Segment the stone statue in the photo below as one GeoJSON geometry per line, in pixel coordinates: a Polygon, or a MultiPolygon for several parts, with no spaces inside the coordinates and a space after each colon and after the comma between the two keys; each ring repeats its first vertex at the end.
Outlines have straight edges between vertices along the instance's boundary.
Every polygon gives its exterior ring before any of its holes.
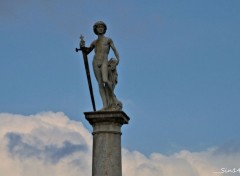
{"type": "Polygon", "coordinates": [[[88,54],[94,49],[95,53],[92,64],[93,64],[93,68],[95,76],[99,86],[99,90],[103,105],[102,111],[110,110],[121,110],[122,108],[122,103],[117,99],[115,94],[114,93],[114,89],[117,83],[118,74],[117,73],[117,66],[119,62],[120,59],[119,54],[113,43],[112,39],[105,36],[103,35],[106,33],[107,27],[105,23],[101,21],[99,21],[94,24],[93,29],[94,33],[99,37],[91,43],[90,47],[84,47],[85,43],[83,40],[80,44],[80,49],[87,54],[88,54]],[[108,61],[108,55],[111,47],[111,49],[112,49],[116,58],[116,59],[112,58],[108,61]]]}

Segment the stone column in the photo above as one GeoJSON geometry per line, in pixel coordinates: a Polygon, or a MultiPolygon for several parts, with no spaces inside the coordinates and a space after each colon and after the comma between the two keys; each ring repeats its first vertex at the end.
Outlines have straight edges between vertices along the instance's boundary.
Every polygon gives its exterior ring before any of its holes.
{"type": "Polygon", "coordinates": [[[124,124],[128,124],[129,118],[123,111],[99,111],[95,112],[84,112],[86,118],[93,127],[93,144],[92,167],[92,176],[122,176],[121,147],[121,126],[124,124]]]}

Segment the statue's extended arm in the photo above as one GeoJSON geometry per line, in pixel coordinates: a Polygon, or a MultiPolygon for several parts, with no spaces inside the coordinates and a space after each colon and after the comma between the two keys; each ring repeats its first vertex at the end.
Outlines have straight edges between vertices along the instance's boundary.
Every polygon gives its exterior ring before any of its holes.
{"type": "Polygon", "coordinates": [[[117,64],[119,63],[120,59],[119,54],[116,48],[115,47],[113,42],[111,38],[110,40],[109,43],[110,41],[110,46],[112,49],[118,61],[117,64]]]}
{"type": "Polygon", "coordinates": [[[93,43],[89,46],[91,47],[84,47],[86,46],[81,47],[81,50],[88,55],[91,51],[95,48],[93,43]]]}
{"type": "Polygon", "coordinates": [[[91,47],[85,47],[85,42],[83,38],[84,38],[81,34],[80,39],[80,48],[79,49],[77,48],[75,49],[77,53],[79,50],[80,50],[87,55],[95,48],[95,41],[93,41],[91,45],[89,46],[91,47]]]}

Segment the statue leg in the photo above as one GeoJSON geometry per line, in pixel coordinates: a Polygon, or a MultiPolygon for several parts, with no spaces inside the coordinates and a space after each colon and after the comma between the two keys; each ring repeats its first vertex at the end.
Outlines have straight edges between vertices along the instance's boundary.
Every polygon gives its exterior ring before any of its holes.
{"type": "Polygon", "coordinates": [[[103,109],[106,109],[108,106],[106,94],[104,84],[103,82],[97,84],[99,84],[99,89],[100,95],[102,99],[103,105],[103,109]]]}
{"type": "Polygon", "coordinates": [[[101,70],[102,74],[102,78],[103,82],[107,85],[110,90],[113,91],[113,85],[111,81],[109,81],[108,76],[108,67],[107,62],[104,62],[102,65],[101,70]]]}
{"type": "Polygon", "coordinates": [[[96,65],[94,61],[93,63],[93,67],[95,76],[99,86],[99,91],[103,104],[103,109],[106,109],[108,105],[107,100],[105,89],[104,84],[102,77],[101,71],[101,67],[98,67],[97,64],[96,65]]]}

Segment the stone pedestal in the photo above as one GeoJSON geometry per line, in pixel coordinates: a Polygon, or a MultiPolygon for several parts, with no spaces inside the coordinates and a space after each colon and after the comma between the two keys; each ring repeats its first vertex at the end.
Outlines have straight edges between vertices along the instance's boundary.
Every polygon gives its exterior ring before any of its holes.
{"type": "Polygon", "coordinates": [[[96,112],[84,112],[86,118],[93,127],[93,145],[92,168],[92,176],[122,176],[121,152],[121,126],[124,124],[128,124],[129,118],[123,111],[100,111],[96,112]]]}

